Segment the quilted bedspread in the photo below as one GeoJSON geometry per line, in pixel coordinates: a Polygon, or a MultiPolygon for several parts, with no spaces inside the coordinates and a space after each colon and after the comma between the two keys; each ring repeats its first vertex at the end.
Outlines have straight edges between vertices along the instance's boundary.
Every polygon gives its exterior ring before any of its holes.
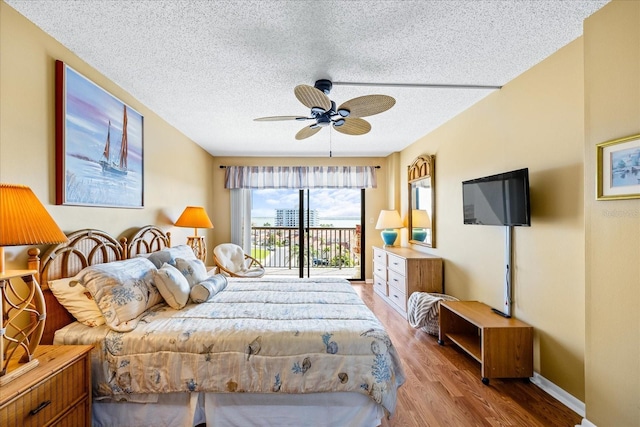
{"type": "MultiPolygon", "coordinates": [[[[94,392],[99,396],[124,396],[131,393],[158,393],[182,391],[274,393],[302,393],[348,391],[366,394],[392,414],[395,410],[397,389],[405,381],[401,362],[388,335],[379,321],[359,297],[348,281],[341,279],[298,279],[265,278],[261,279],[230,279],[227,287],[205,303],[188,305],[178,312],[163,304],[151,308],[132,332],[110,331],[103,326],[104,333],[96,343],[101,369],[94,369],[94,392]]],[[[64,334],[64,344],[82,343],[97,332],[96,327],[91,333],[64,334]]]]}

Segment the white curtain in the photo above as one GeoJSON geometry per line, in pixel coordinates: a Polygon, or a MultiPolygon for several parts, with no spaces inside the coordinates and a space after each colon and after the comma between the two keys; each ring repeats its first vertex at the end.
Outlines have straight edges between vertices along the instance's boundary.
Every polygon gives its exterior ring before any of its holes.
{"type": "Polygon", "coordinates": [[[251,189],[283,188],[296,189],[329,188],[377,188],[376,166],[227,166],[225,176],[225,188],[231,189],[231,242],[241,246],[247,254],[251,252],[251,189]]]}
{"type": "Polygon", "coordinates": [[[377,188],[376,166],[227,166],[225,176],[225,188],[234,189],[242,188],[249,189],[283,188],[296,189],[329,188],[377,188]]]}
{"type": "Polygon", "coordinates": [[[241,246],[246,253],[251,253],[251,190],[238,188],[239,189],[232,189],[230,194],[231,208],[231,242],[241,246]]]}

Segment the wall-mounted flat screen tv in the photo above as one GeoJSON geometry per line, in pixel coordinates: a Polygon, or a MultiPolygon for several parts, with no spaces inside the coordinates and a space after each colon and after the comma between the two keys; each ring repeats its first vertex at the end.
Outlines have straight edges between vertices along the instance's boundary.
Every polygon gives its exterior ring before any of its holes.
{"type": "Polygon", "coordinates": [[[530,226],[530,204],[528,168],[526,168],[471,180],[463,181],[463,200],[464,224],[511,226],[530,226]]]}

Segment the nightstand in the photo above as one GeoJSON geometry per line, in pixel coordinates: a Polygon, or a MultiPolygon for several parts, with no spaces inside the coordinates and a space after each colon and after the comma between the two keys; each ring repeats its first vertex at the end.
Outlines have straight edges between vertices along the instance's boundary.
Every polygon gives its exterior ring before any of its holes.
{"type": "Polygon", "coordinates": [[[93,346],[64,346],[39,346],[34,353],[40,364],[35,368],[6,384],[0,388],[0,425],[4,427],[77,426],[91,426],[91,382],[90,351],[93,346]]]}

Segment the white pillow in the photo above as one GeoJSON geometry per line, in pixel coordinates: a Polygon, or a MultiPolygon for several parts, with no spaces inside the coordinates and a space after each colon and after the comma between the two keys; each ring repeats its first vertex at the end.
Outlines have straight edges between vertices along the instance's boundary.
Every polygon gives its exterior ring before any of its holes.
{"type": "Polygon", "coordinates": [[[49,281],[48,284],[50,290],[63,307],[78,321],[90,327],[99,326],[105,324],[105,319],[89,291],[79,283],[77,277],[72,277],[49,281]]]}
{"type": "Polygon", "coordinates": [[[151,253],[147,257],[157,268],[161,268],[164,263],[167,263],[171,265],[175,266],[175,258],[190,259],[196,259],[195,255],[192,248],[186,245],[179,245],[177,246],[168,248],[164,248],[163,250],[151,253]]]}
{"type": "Polygon", "coordinates": [[[191,259],[175,258],[175,267],[185,276],[189,283],[190,287],[192,287],[201,282],[207,279],[208,275],[206,268],[204,264],[201,260],[197,259],[191,259]]]}
{"type": "Polygon", "coordinates": [[[136,257],[131,259],[95,265],[84,269],[77,276],[79,280],[92,295],[103,315],[106,323],[113,330],[119,332],[127,332],[133,330],[146,310],[162,301],[162,297],[153,283],[152,272],[157,271],[152,262],[143,257],[136,257]]]}
{"type": "Polygon", "coordinates": [[[190,290],[190,286],[187,279],[178,269],[167,263],[164,263],[162,267],[154,272],[154,281],[157,288],[164,299],[172,308],[178,310],[184,307],[188,302],[190,290]]]}

